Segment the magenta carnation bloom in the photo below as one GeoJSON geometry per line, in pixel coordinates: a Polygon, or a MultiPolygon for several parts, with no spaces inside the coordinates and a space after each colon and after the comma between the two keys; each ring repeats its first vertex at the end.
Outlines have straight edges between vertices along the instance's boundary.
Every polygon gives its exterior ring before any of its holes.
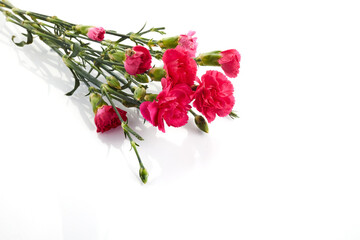
{"type": "Polygon", "coordinates": [[[233,78],[237,77],[237,76],[239,72],[241,56],[239,52],[235,49],[231,49],[229,50],[223,51],[219,54],[221,54],[221,57],[218,61],[218,62],[221,66],[221,67],[227,76],[233,78]]]}
{"type": "Polygon", "coordinates": [[[88,31],[87,36],[91,39],[97,41],[103,41],[104,39],[105,33],[105,29],[101,27],[91,27],[93,28],[89,28],[88,31]]]}
{"type": "Polygon", "coordinates": [[[233,95],[234,89],[232,83],[227,79],[225,75],[218,71],[208,70],[202,77],[199,85],[195,93],[195,100],[193,106],[206,117],[209,123],[213,121],[217,115],[220,117],[224,117],[230,114],[235,103],[235,99],[233,95]]]}
{"type": "MultiPolygon", "coordinates": [[[[97,128],[97,132],[105,132],[113,128],[115,128],[121,125],[121,122],[112,106],[106,105],[104,105],[97,110],[94,120],[97,128]]],[[[117,109],[120,114],[120,115],[124,121],[127,121],[126,112],[118,108],[117,109]]]]}
{"type": "Polygon", "coordinates": [[[148,49],[142,46],[137,46],[133,47],[131,53],[126,55],[126,59],[124,63],[125,71],[131,75],[142,74],[144,73],[151,68],[151,62],[152,58],[150,53],[148,49]]]}
{"type": "Polygon", "coordinates": [[[167,73],[168,79],[169,79],[169,83],[173,86],[180,83],[184,83],[189,86],[193,86],[196,76],[197,68],[197,64],[193,58],[189,57],[185,51],[181,49],[167,49],[163,56],[164,68],[167,73]]]}
{"type": "Polygon", "coordinates": [[[180,49],[181,49],[188,53],[189,57],[195,57],[198,44],[197,42],[197,38],[196,37],[192,37],[194,36],[196,32],[194,31],[188,31],[190,32],[186,35],[180,35],[178,42],[178,46],[175,48],[180,49]]]}
{"type": "Polygon", "coordinates": [[[193,93],[191,89],[188,85],[182,83],[172,87],[169,86],[161,91],[157,97],[157,99],[152,102],[147,101],[142,103],[140,106],[141,113],[146,120],[150,122],[153,126],[158,127],[159,131],[165,132],[164,120],[168,126],[179,127],[185,125],[188,121],[188,116],[187,114],[191,107],[189,104],[192,100],[192,95],[193,93]]]}

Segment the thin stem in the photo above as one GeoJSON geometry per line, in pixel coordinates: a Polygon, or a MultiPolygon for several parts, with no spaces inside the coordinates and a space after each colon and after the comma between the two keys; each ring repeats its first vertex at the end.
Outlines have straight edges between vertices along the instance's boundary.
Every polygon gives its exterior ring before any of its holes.
{"type": "Polygon", "coordinates": [[[195,118],[197,115],[199,114],[197,114],[191,109],[189,111],[195,118]]]}
{"type": "Polygon", "coordinates": [[[129,133],[128,135],[129,139],[131,143],[132,147],[134,150],[138,160],[139,164],[141,168],[145,168],[143,164],[140,156],[137,149],[136,143],[135,143],[129,133]]]}

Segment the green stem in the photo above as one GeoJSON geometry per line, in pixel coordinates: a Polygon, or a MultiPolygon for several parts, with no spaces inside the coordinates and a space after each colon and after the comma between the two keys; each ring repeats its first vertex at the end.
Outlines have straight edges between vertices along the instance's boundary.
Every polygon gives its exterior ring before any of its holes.
{"type": "Polygon", "coordinates": [[[189,111],[195,118],[197,115],[191,108],[189,111]]]}
{"type": "Polygon", "coordinates": [[[122,129],[123,127],[124,132],[129,133],[130,133],[136,137],[137,139],[142,140],[143,140],[143,138],[127,125],[127,123],[123,120],[114,103],[113,103],[112,99],[109,94],[107,89],[106,88],[102,88],[102,91],[105,95],[114,109],[122,124],[122,129]]]}

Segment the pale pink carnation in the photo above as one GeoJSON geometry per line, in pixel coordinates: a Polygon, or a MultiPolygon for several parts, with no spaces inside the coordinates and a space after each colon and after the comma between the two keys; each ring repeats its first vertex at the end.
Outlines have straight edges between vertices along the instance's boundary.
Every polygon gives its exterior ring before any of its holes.
{"type": "Polygon", "coordinates": [[[101,27],[91,27],[93,28],[89,28],[87,35],[89,38],[95,41],[103,41],[104,39],[105,33],[105,29],[101,27]]]}
{"type": "Polygon", "coordinates": [[[198,47],[197,39],[196,37],[192,37],[194,36],[196,32],[194,31],[188,31],[190,32],[186,35],[180,35],[179,42],[178,40],[178,45],[176,48],[184,50],[189,56],[190,57],[195,57],[196,55],[197,45],[198,47]]]}

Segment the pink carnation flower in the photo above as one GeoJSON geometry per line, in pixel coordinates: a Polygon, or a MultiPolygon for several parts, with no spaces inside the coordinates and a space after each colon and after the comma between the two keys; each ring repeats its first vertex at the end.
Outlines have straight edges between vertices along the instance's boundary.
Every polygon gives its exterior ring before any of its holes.
{"type": "Polygon", "coordinates": [[[164,120],[168,126],[179,127],[185,125],[188,121],[188,116],[187,114],[191,107],[189,104],[192,100],[192,95],[193,93],[191,89],[188,85],[182,83],[172,87],[168,86],[159,93],[156,100],[152,102],[147,101],[142,103],[140,106],[141,113],[146,120],[150,122],[153,126],[158,127],[159,131],[165,132],[165,127],[164,120]]]}
{"type": "Polygon", "coordinates": [[[233,78],[237,77],[237,76],[239,72],[241,56],[239,52],[235,49],[229,49],[231,50],[222,51],[221,53],[221,57],[218,61],[218,62],[221,66],[221,67],[227,76],[233,78]]]}
{"type": "Polygon", "coordinates": [[[192,37],[194,36],[196,32],[194,31],[188,31],[190,32],[186,35],[180,35],[178,43],[177,49],[181,49],[188,53],[189,57],[195,57],[198,44],[197,42],[197,38],[196,37],[192,37]]]}
{"type": "Polygon", "coordinates": [[[194,59],[188,56],[186,52],[182,49],[167,49],[163,56],[164,68],[167,73],[169,85],[170,84],[173,86],[180,83],[184,83],[189,86],[193,86],[196,76],[197,69],[197,65],[194,59]]]}
{"type": "Polygon", "coordinates": [[[209,123],[213,121],[217,115],[220,117],[224,117],[230,114],[235,103],[235,99],[233,95],[234,89],[232,83],[227,79],[225,75],[218,71],[208,70],[202,77],[199,85],[195,93],[195,100],[193,106],[206,117],[209,123]]]}
{"type": "Polygon", "coordinates": [[[126,54],[126,59],[124,63],[125,71],[131,75],[142,74],[146,72],[147,70],[151,68],[151,62],[152,58],[150,53],[148,49],[142,46],[137,46],[133,47],[131,52],[130,54],[126,54]]]}
{"type": "Polygon", "coordinates": [[[93,28],[89,28],[87,35],[90,39],[97,41],[103,41],[104,39],[105,33],[105,29],[101,27],[91,27],[93,28]]]}
{"type": "MultiPolygon", "coordinates": [[[[97,132],[105,132],[113,128],[115,128],[121,125],[121,122],[112,106],[106,105],[104,105],[97,110],[94,120],[97,128],[97,132]]],[[[120,115],[124,121],[127,121],[126,112],[118,108],[116,109],[119,111],[120,115]]]]}

